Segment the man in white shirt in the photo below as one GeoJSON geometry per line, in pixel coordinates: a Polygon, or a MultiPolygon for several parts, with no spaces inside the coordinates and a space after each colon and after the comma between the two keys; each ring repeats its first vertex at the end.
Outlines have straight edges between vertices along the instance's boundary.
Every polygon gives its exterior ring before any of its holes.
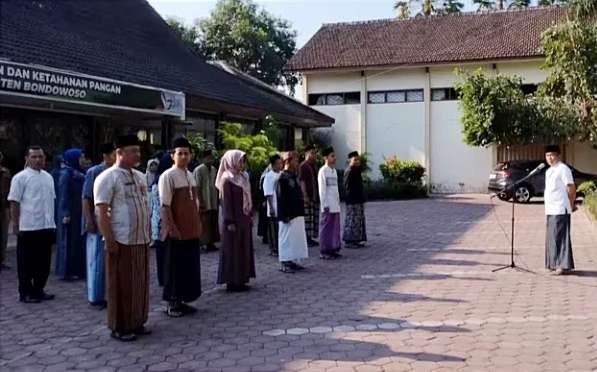
{"type": "Polygon", "coordinates": [[[270,162],[271,170],[266,173],[263,183],[263,190],[267,205],[268,229],[268,240],[270,247],[270,254],[273,256],[278,256],[278,241],[279,225],[277,215],[277,200],[276,189],[282,168],[282,162],[281,157],[277,154],[270,156],[270,162]]]}
{"type": "Polygon", "coordinates": [[[547,217],[546,234],[546,259],[545,257],[546,268],[551,271],[555,271],[555,275],[560,275],[574,269],[574,264],[571,241],[571,213],[575,211],[576,188],[570,168],[561,161],[559,145],[551,145],[546,147],[545,154],[546,160],[550,167],[546,172],[546,181],[544,195],[545,212],[547,217]]]}
{"type": "Polygon", "coordinates": [[[336,162],[336,156],[333,148],[324,149],[323,154],[325,161],[325,165],[319,170],[318,177],[318,187],[321,211],[320,224],[320,258],[325,259],[335,259],[341,257],[339,253],[341,248],[340,227],[340,203],[337,172],[335,168],[336,162]]]}
{"type": "Polygon", "coordinates": [[[150,242],[150,227],[147,185],[145,175],[133,168],[140,160],[140,143],[136,135],[120,136],[116,142],[117,162],[98,176],[94,184],[94,199],[98,226],[105,241],[106,255],[105,259],[107,284],[106,298],[108,303],[107,312],[108,328],[112,330],[111,337],[121,341],[133,341],[140,335],[145,335],[151,333],[143,326],[148,319],[149,299],[149,280],[148,246],[150,242]]]}
{"type": "Polygon", "coordinates": [[[50,270],[51,258],[51,247],[55,239],[54,203],[55,195],[54,182],[52,176],[43,169],[45,162],[45,154],[39,146],[30,146],[27,151],[25,169],[15,175],[11,182],[9,195],[7,199],[11,205],[11,217],[13,224],[13,231],[18,234],[17,243],[17,259],[19,290],[20,301],[27,303],[37,303],[43,300],[51,300],[55,296],[44,292],[50,270]]]}

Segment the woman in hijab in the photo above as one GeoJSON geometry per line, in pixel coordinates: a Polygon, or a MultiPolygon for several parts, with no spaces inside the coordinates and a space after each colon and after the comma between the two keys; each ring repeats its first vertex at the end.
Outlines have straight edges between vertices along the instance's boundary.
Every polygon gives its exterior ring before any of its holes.
{"type": "Polygon", "coordinates": [[[84,155],[82,150],[73,148],[66,151],[63,155],[64,167],[60,169],[58,176],[57,197],[57,241],[56,274],[63,280],[84,279],[86,271],[85,246],[82,231],[82,204],[81,199],[84,176],[81,168],[84,155]]]}
{"type": "Polygon", "coordinates": [[[218,273],[218,284],[227,284],[228,291],[245,291],[249,289],[247,284],[251,278],[255,278],[255,266],[251,232],[251,220],[252,210],[251,189],[248,175],[245,171],[246,163],[246,154],[239,150],[229,150],[222,157],[216,179],[216,187],[219,191],[220,199],[220,226],[222,243],[218,273]]]}
{"type": "Polygon", "coordinates": [[[155,183],[157,182],[158,176],[157,172],[158,170],[159,164],[160,162],[158,158],[153,158],[148,161],[146,171],[146,179],[148,187],[150,187],[155,183]]]}

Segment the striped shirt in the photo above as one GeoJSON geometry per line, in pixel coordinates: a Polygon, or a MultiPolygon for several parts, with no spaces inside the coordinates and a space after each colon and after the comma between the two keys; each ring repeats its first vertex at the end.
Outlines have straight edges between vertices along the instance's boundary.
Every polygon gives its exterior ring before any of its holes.
{"type": "Polygon", "coordinates": [[[115,165],[101,173],[97,178],[94,184],[94,197],[95,205],[106,204],[110,207],[110,219],[115,240],[119,243],[126,245],[144,245],[150,242],[150,216],[148,200],[148,192],[145,175],[137,170],[121,168],[115,165]]]}

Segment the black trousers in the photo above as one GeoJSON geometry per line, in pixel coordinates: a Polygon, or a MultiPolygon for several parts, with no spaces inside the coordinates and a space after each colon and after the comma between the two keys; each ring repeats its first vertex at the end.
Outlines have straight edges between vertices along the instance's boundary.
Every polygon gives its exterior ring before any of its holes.
{"type": "Polygon", "coordinates": [[[42,294],[48,279],[50,271],[51,259],[51,247],[55,240],[55,230],[51,229],[20,232],[17,238],[17,264],[19,293],[21,297],[28,296],[37,296],[42,294]]]}
{"type": "Polygon", "coordinates": [[[279,220],[276,218],[272,217],[268,217],[268,238],[270,250],[273,253],[278,253],[278,244],[279,224],[279,220]]]}
{"type": "Polygon", "coordinates": [[[170,238],[165,242],[164,251],[164,269],[163,273],[164,285],[162,300],[172,302],[192,302],[199,298],[201,294],[200,248],[200,244],[199,239],[183,240],[172,239],[170,238]]]}

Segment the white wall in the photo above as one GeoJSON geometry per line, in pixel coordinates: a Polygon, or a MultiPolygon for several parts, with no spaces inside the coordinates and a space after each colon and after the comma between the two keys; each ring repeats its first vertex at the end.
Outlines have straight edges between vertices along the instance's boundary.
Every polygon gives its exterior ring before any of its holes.
{"type": "Polygon", "coordinates": [[[590,144],[586,143],[576,143],[573,148],[574,156],[571,163],[576,168],[580,171],[588,173],[597,174],[597,150],[593,149],[590,144]]]}
{"type": "MultiPolygon", "coordinates": [[[[312,106],[316,109],[335,118],[337,123],[332,126],[332,141],[341,164],[349,151],[360,149],[361,106],[366,107],[366,140],[367,151],[370,155],[374,178],[381,176],[378,167],[384,156],[395,155],[402,159],[416,160],[425,165],[425,117],[426,103],[377,104],[330,106],[312,106]]],[[[495,161],[494,150],[471,147],[462,142],[460,115],[457,101],[430,102],[430,173],[433,192],[485,192],[490,169],[495,161]]],[[[423,89],[426,85],[427,75],[424,68],[373,70],[365,72],[367,91],[399,90],[404,89],[423,89]]],[[[308,74],[306,93],[356,92],[361,90],[362,77],[360,71],[308,74]]],[[[466,70],[482,69],[489,73],[494,72],[522,76],[525,83],[538,83],[544,79],[546,72],[539,69],[540,61],[500,62],[494,66],[490,64],[460,66],[466,70]]],[[[429,68],[429,84],[431,89],[453,87],[458,78],[454,73],[456,66],[442,66],[429,68]]],[[[597,151],[579,147],[576,163],[590,171],[597,167],[597,160],[593,160],[597,151]]]]}
{"type": "Polygon", "coordinates": [[[462,142],[460,115],[457,101],[439,101],[431,103],[431,181],[432,191],[438,193],[471,192],[486,192],[489,173],[492,166],[492,150],[469,146],[462,142]]]}
{"type": "Polygon", "coordinates": [[[337,165],[340,169],[344,167],[344,161],[349,153],[360,148],[360,105],[340,105],[336,106],[312,106],[323,113],[335,118],[335,122],[330,129],[331,133],[332,143],[336,153],[338,161],[337,165]]]}
{"type": "Polygon", "coordinates": [[[384,156],[396,156],[401,159],[408,160],[416,160],[425,165],[425,146],[424,119],[424,103],[398,103],[396,104],[368,104],[367,109],[367,151],[370,155],[372,174],[372,178],[381,177],[379,166],[383,161],[384,156]]]}

